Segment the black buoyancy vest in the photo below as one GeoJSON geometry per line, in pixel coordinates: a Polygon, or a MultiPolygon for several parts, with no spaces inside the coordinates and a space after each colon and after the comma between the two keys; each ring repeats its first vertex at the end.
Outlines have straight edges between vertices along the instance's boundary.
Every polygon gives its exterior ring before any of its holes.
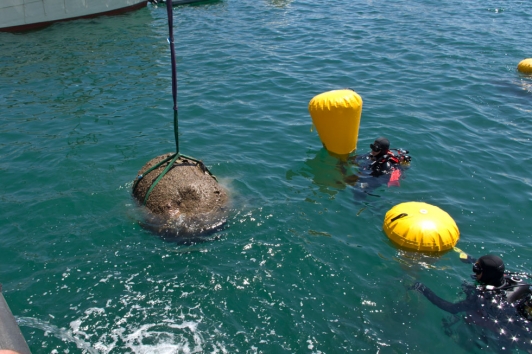
{"type": "Polygon", "coordinates": [[[524,281],[518,277],[505,274],[504,277],[504,284],[500,286],[496,287],[491,285],[483,286],[484,290],[491,291],[501,292],[509,303],[514,303],[528,294],[532,293],[532,286],[524,281]]]}
{"type": "Polygon", "coordinates": [[[390,171],[391,171],[394,166],[395,165],[399,163],[399,158],[395,157],[392,151],[388,150],[384,155],[377,157],[375,161],[371,164],[371,168],[374,172],[381,173],[386,173],[390,171]]]}
{"type": "Polygon", "coordinates": [[[513,303],[527,295],[531,293],[531,285],[516,277],[505,276],[506,283],[508,284],[504,290],[506,294],[506,298],[509,303],[513,303]]]}

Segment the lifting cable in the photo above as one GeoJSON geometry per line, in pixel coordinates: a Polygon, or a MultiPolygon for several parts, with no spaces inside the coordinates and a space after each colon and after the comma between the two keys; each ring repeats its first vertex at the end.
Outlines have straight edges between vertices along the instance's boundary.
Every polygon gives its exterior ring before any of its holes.
{"type": "Polygon", "coordinates": [[[169,161],[170,161],[163,171],[154,181],[146,193],[143,203],[145,205],[152,191],[159,182],[169,170],[173,167],[175,162],[181,157],[188,159],[197,163],[204,172],[206,172],[217,181],[216,177],[209,171],[202,161],[179,153],[178,121],[177,92],[177,79],[176,66],[175,51],[173,29],[173,10],[172,1],[166,1],[168,20],[169,36],[168,41],[170,45],[172,73],[172,89],[174,118],[174,133],[176,148],[176,152],[150,168],[144,173],[137,176],[133,185],[133,191],[136,189],[139,183],[146,175],[169,161]]]}

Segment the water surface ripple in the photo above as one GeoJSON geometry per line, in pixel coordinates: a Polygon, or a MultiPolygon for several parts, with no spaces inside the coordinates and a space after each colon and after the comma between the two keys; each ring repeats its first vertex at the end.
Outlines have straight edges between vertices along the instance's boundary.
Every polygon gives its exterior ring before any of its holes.
{"type": "Polygon", "coordinates": [[[502,256],[510,270],[531,271],[532,238],[527,216],[532,210],[532,181],[529,174],[532,107],[532,78],[516,73],[517,62],[532,55],[532,9],[526,1],[359,1],[224,0],[174,8],[181,152],[203,160],[229,191],[233,202],[229,222],[216,241],[190,245],[168,242],[138,226],[140,214],[130,196],[131,183],[138,170],[151,158],[174,150],[170,67],[165,6],[151,6],[127,15],[61,23],[39,31],[20,34],[0,33],[0,172],[1,176],[0,281],[6,298],[33,353],[235,353],[339,353],[359,351],[373,353],[478,353],[514,349],[490,332],[459,322],[448,329],[443,324],[450,316],[406,288],[419,279],[450,302],[462,299],[460,284],[469,278],[470,269],[452,251],[440,257],[414,256],[399,252],[381,231],[385,212],[404,201],[422,201],[439,206],[453,216],[461,231],[460,248],[476,257],[489,252],[502,256]],[[389,136],[393,146],[409,149],[414,161],[398,188],[379,188],[374,195],[361,200],[344,181],[336,160],[328,156],[312,128],[307,106],[310,99],[321,92],[348,87],[359,93],[364,101],[358,147],[363,153],[377,136],[389,136]]]}

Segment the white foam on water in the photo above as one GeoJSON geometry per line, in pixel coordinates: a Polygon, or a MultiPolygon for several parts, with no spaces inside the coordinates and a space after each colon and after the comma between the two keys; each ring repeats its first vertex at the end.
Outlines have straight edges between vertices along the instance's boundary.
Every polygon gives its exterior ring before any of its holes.
{"type": "Polygon", "coordinates": [[[130,326],[120,327],[113,330],[108,334],[103,335],[94,347],[101,353],[108,353],[119,346],[122,350],[127,349],[134,353],[182,353],[199,353],[204,351],[205,342],[202,336],[197,330],[197,326],[199,322],[185,321],[180,324],[145,324],[137,326],[130,326]]]}
{"type": "Polygon", "coordinates": [[[70,342],[75,344],[77,348],[81,349],[84,353],[95,354],[100,354],[97,350],[93,348],[91,344],[84,339],[73,333],[72,330],[68,330],[63,328],[60,328],[45,321],[39,319],[28,317],[17,317],[17,322],[19,326],[23,326],[38,329],[44,331],[46,335],[51,335],[66,342],[70,342]]]}
{"type": "Polygon", "coordinates": [[[207,343],[203,336],[216,337],[216,334],[201,333],[197,327],[202,321],[201,317],[197,320],[183,320],[178,323],[173,320],[166,320],[158,324],[154,323],[140,324],[135,323],[129,324],[127,318],[122,318],[101,334],[102,329],[110,325],[107,318],[104,322],[101,317],[106,312],[101,308],[92,308],[85,311],[84,316],[71,322],[69,329],[61,328],[39,319],[24,317],[18,317],[18,325],[34,328],[44,331],[46,336],[52,336],[66,343],[73,343],[84,353],[94,354],[109,353],[117,350],[140,354],[155,353],[163,354],[177,353],[201,353],[205,352],[218,353],[228,353],[225,344],[218,341],[207,343]],[[101,332],[98,338],[95,332],[101,332]],[[97,319],[94,325],[95,316],[97,319]]]}

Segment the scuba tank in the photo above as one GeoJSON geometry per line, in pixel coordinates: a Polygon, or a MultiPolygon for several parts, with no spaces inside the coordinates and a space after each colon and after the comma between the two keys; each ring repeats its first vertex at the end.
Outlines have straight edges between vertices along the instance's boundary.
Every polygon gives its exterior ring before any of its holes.
{"type": "Polygon", "coordinates": [[[506,294],[506,298],[508,302],[513,303],[522,298],[526,295],[531,293],[530,285],[523,281],[521,278],[513,276],[505,276],[506,285],[503,289],[506,294]]]}
{"type": "Polygon", "coordinates": [[[514,275],[504,274],[504,284],[500,286],[488,285],[482,285],[478,287],[481,291],[493,291],[500,294],[504,295],[506,301],[511,304],[522,299],[524,297],[528,295],[532,295],[532,286],[524,281],[520,278],[514,275]]]}
{"type": "MultiPolygon", "coordinates": [[[[521,316],[528,321],[532,321],[532,286],[524,281],[515,273],[511,273],[507,275],[505,274],[506,285],[504,288],[506,294],[506,298],[509,303],[515,303],[514,305],[521,316]]],[[[520,274],[529,277],[531,276],[525,274],[520,274]]]]}
{"type": "Polygon", "coordinates": [[[411,161],[411,157],[412,156],[408,155],[409,151],[404,149],[398,148],[400,149],[391,149],[397,151],[397,158],[400,164],[405,165],[410,163],[411,161]]]}

